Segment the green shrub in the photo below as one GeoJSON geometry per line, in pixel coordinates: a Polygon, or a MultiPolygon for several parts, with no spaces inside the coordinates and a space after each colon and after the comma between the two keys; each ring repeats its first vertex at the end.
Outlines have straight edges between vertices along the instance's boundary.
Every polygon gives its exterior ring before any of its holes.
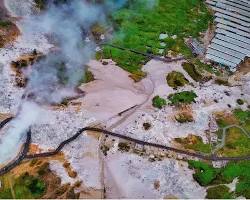
{"type": "Polygon", "coordinates": [[[200,185],[205,186],[209,185],[228,184],[232,182],[236,178],[238,178],[238,183],[236,184],[236,188],[234,192],[230,193],[227,188],[223,187],[212,187],[207,190],[207,198],[233,198],[241,196],[248,198],[250,198],[250,161],[246,161],[230,162],[224,167],[218,169],[210,165],[200,161],[188,161],[189,167],[190,168],[195,170],[194,178],[200,185]]]}
{"type": "Polygon", "coordinates": [[[167,104],[166,100],[162,98],[159,96],[155,96],[152,101],[152,105],[157,108],[162,109],[166,104],[167,106],[167,104]]]}
{"type": "Polygon", "coordinates": [[[201,75],[196,69],[195,65],[194,65],[190,63],[183,63],[182,65],[184,70],[188,73],[191,78],[197,82],[201,81],[202,80],[202,76],[201,75]]]}
{"type": "Polygon", "coordinates": [[[170,87],[175,88],[181,87],[189,83],[189,82],[182,73],[176,71],[172,71],[174,72],[171,72],[168,74],[166,80],[167,78],[167,82],[170,87]]]}
{"type": "Polygon", "coordinates": [[[206,198],[209,199],[232,199],[233,197],[231,193],[230,194],[230,190],[227,186],[223,185],[219,185],[219,186],[212,187],[207,189],[207,193],[206,198]]]}
{"type": "Polygon", "coordinates": [[[130,148],[129,144],[124,142],[120,142],[118,145],[118,149],[121,151],[123,151],[127,152],[131,149],[130,148]]]}
{"type": "Polygon", "coordinates": [[[180,123],[184,123],[193,122],[194,120],[193,116],[191,115],[193,114],[187,113],[180,113],[176,115],[175,116],[176,121],[178,121],[180,123]]]}
{"type": "Polygon", "coordinates": [[[187,136],[189,137],[183,138],[175,138],[175,141],[181,144],[186,149],[194,150],[200,152],[205,153],[209,153],[211,152],[211,148],[210,144],[205,144],[200,136],[192,135],[187,136]]]}
{"type": "Polygon", "coordinates": [[[92,72],[88,70],[86,70],[85,73],[84,82],[87,83],[88,83],[95,80],[94,76],[92,72]]]}
{"type": "Polygon", "coordinates": [[[202,162],[200,161],[189,161],[188,163],[190,168],[193,169],[195,169],[195,174],[193,176],[194,178],[200,185],[205,186],[206,186],[212,183],[212,182],[216,177],[218,173],[218,171],[210,165],[202,162]]]}
{"type": "Polygon", "coordinates": [[[12,22],[10,21],[0,21],[0,27],[6,28],[7,27],[11,26],[12,24],[12,22]]]}
{"type": "Polygon", "coordinates": [[[195,102],[195,98],[197,97],[196,93],[195,93],[192,91],[185,91],[177,93],[173,94],[170,94],[168,97],[168,98],[173,105],[186,104],[192,104],[190,103],[195,102]]]}
{"type": "MultiPolygon", "coordinates": [[[[44,181],[43,180],[28,174],[29,173],[25,173],[21,175],[13,180],[12,179],[13,188],[13,192],[16,198],[19,199],[30,199],[41,198],[44,193],[46,189],[46,186],[44,181]]],[[[11,189],[9,185],[7,185],[3,184],[0,190],[0,198],[10,199],[14,198],[12,195],[11,189]]]]}
{"type": "Polygon", "coordinates": [[[243,105],[245,103],[244,100],[240,99],[236,99],[238,100],[236,101],[239,105],[243,105]]]}

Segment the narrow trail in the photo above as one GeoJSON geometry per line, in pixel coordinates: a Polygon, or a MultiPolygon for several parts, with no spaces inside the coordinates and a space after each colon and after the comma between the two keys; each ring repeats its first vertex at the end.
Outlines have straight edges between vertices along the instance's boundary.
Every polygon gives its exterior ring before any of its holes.
{"type": "MultiPolygon", "coordinates": [[[[53,151],[46,152],[42,153],[32,154],[28,154],[30,145],[31,143],[31,133],[30,129],[27,133],[26,140],[23,146],[23,148],[16,160],[13,161],[8,164],[4,167],[0,169],[0,175],[2,175],[8,172],[20,164],[23,160],[28,159],[41,158],[53,156],[59,153],[64,147],[66,145],[70,143],[76,139],[85,131],[92,131],[97,132],[114,137],[120,138],[140,145],[153,147],[168,151],[187,156],[189,156],[200,159],[210,161],[235,161],[250,160],[250,155],[245,156],[231,157],[219,157],[215,155],[205,155],[201,153],[198,153],[172,147],[166,146],[160,144],[143,141],[116,133],[108,131],[103,129],[91,127],[86,127],[78,130],[75,135],[64,141],[53,151]]],[[[5,124],[1,123],[0,127],[2,127],[9,122],[12,119],[8,119],[4,121],[5,124]]]]}
{"type": "Polygon", "coordinates": [[[217,151],[221,149],[225,146],[226,138],[227,133],[228,129],[233,128],[235,127],[239,129],[250,139],[250,133],[249,133],[242,127],[238,125],[234,124],[235,125],[229,125],[221,129],[223,130],[221,143],[216,146],[213,150],[212,153],[216,153],[217,151]]]}
{"type": "Polygon", "coordinates": [[[124,51],[129,51],[136,54],[144,56],[150,59],[158,60],[160,61],[169,63],[170,62],[179,61],[185,59],[185,58],[181,56],[181,57],[174,58],[168,57],[166,58],[155,55],[154,54],[146,53],[132,49],[119,46],[111,44],[105,43],[99,45],[106,46],[110,46],[110,47],[118,49],[124,51]]]}

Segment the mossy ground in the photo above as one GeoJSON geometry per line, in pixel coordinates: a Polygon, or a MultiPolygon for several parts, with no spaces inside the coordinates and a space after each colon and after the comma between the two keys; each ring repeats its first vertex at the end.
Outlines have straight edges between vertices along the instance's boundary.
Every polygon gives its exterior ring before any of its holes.
{"type": "MultiPolygon", "coordinates": [[[[112,14],[111,18],[116,32],[111,44],[144,52],[160,55],[164,54],[170,50],[177,54],[181,53],[187,57],[193,57],[187,46],[185,45],[184,38],[191,36],[198,38],[200,32],[205,31],[212,20],[212,16],[202,0],[180,0],[176,1],[170,0],[158,0],[156,4],[153,8],[149,8],[146,6],[148,1],[150,0],[140,1],[131,1],[132,3],[126,7],[119,10],[112,14]],[[163,33],[169,36],[161,40],[159,37],[163,33]]],[[[106,46],[103,51],[104,58],[111,58],[122,68],[132,73],[135,73],[141,70],[141,66],[149,60],[143,56],[129,52],[125,52],[108,46],[106,46]]]]}

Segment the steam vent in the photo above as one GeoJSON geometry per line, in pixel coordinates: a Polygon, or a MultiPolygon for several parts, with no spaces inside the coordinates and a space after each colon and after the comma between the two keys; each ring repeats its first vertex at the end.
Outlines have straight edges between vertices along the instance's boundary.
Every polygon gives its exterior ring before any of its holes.
{"type": "Polygon", "coordinates": [[[0,199],[246,199],[250,199],[250,0],[0,0],[0,199]]]}
{"type": "Polygon", "coordinates": [[[211,44],[208,49],[206,54],[206,58],[210,59],[216,62],[229,67],[234,70],[245,58],[250,56],[250,0],[205,0],[211,6],[215,13],[216,30],[216,34],[211,44]]]}

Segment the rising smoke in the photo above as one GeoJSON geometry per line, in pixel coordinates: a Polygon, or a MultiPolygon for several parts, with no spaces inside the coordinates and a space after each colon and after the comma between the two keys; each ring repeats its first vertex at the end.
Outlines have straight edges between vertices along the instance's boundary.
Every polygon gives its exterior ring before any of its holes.
{"type": "MultiPolygon", "coordinates": [[[[61,102],[63,98],[70,96],[74,94],[74,89],[82,78],[85,69],[84,67],[93,56],[97,45],[93,40],[86,40],[89,35],[91,27],[97,23],[106,24],[107,15],[125,5],[129,0],[79,0],[72,0],[64,4],[49,4],[47,9],[39,14],[26,17],[23,21],[23,25],[22,34],[32,39],[32,35],[37,33],[46,35],[48,38],[52,38],[53,43],[56,47],[54,51],[50,53],[43,59],[33,65],[31,71],[27,75],[29,80],[26,89],[26,99],[22,100],[21,108],[16,119],[10,125],[11,127],[5,135],[0,141],[0,164],[6,161],[13,157],[12,152],[16,153],[19,144],[24,134],[32,124],[35,124],[42,112],[37,103],[56,103],[61,102]],[[65,80],[62,84],[62,78],[65,80]]],[[[155,0],[146,0],[150,7],[155,0]]]]}

